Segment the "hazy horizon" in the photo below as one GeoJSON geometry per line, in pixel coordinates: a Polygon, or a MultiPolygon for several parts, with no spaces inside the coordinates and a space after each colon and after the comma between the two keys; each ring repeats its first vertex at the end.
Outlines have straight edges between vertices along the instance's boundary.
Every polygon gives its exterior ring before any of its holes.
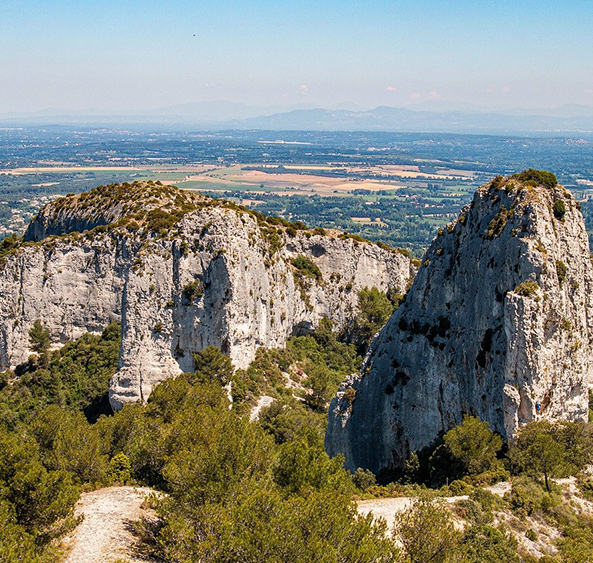
{"type": "Polygon", "coordinates": [[[517,108],[550,108],[570,104],[593,105],[593,13],[585,0],[500,2],[495,5],[462,1],[327,1],[322,4],[301,0],[284,3],[267,0],[241,2],[228,0],[193,3],[183,0],[166,3],[132,1],[122,5],[111,0],[74,4],[61,0],[23,2],[7,0],[0,9],[0,113],[41,111],[50,108],[78,111],[144,112],[163,107],[209,100],[224,100],[258,106],[312,104],[326,108],[346,103],[366,109],[378,106],[409,107],[426,102],[502,111],[517,108]]]}

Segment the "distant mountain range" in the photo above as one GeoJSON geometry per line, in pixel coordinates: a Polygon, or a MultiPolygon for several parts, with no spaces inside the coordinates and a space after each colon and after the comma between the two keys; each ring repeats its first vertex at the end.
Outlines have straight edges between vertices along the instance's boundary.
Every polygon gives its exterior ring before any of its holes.
{"type": "Polygon", "coordinates": [[[431,132],[505,134],[593,134],[593,106],[569,104],[557,108],[541,109],[522,108],[503,111],[485,110],[474,106],[441,102],[427,102],[406,108],[383,106],[367,109],[351,104],[340,104],[330,108],[317,107],[313,104],[302,104],[294,106],[255,106],[225,101],[202,101],[160,108],[142,113],[105,112],[100,110],[72,111],[49,109],[33,113],[18,113],[0,114],[0,125],[28,124],[33,125],[62,124],[67,125],[103,126],[132,125],[136,127],[147,126],[158,126],[178,129],[213,130],[236,129],[340,131],[431,132]]]}
{"type": "Polygon", "coordinates": [[[364,131],[406,131],[429,132],[474,133],[559,133],[593,133],[593,108],[581,107],[581,115],[570,115],[567,107],[563,116],[561,107],[548,114],[518,110],[511,113],[498,113],[494,112],[472,113],[457,111],[434,112],[382,106],[367,111],[356,111],[316,109],[295,110],[288,112],[234,121],[230,124],[232,128],[243,129],[291,130],[296,129],[337,131],[341,130],[364,131]]]}

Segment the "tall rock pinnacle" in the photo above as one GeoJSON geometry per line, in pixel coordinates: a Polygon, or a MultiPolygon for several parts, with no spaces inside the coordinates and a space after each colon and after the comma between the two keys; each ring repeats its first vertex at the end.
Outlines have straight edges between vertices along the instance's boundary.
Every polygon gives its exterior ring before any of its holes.
{"type": "Polygon", "coordinates": [[[558,184],[553,174],[531,170],[506,178],[499,177],[477,190],[471,204],[465,207],[459,217],[439,233],[431,245],[406,299],[373,342],[361,372],[343,384],[331,405],[325,446],[331,455],[344,453],[349,468],[363,467],[378,472],[400,467],[411,452],[430,445],[440,434],[459,424],[466,413],[488,421],[493,430],[510,439],[521,425],[540,417],[551,419],[586,420],[588,412],[588,386],[592,370],[593,306],[593,275],[587,235],[579,206],[568,191],[558,184]]]}

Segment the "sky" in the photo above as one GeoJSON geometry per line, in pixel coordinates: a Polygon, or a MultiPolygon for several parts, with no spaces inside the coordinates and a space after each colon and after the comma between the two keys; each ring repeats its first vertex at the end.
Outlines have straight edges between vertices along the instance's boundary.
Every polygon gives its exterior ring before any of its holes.
{"type": "Polygon", "coordinates": [[[593,12],[591,0],[364,0],[317,1],[303,0],[142,0],[0,0],[0,112],[29,112],[48,108],[140,112],[155,108],[204,100],[226,100],[254,105],[277,105],[314,104],[326,106],[347,102],[365,107],[457,104],[495,109],[553,107],[569,103],[593,105],[593,12]]]}

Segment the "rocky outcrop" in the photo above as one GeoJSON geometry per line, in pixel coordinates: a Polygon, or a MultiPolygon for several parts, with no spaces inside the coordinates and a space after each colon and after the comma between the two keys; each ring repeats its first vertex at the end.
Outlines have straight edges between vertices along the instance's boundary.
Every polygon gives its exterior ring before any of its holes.
{"type": "Polygon", "coordinates": [[[274,218],[268,218],[232,204],[166,186],[139,183],[101,187],[86,194],[63,197],[45,207],[27,230],[27,241],[0,259],[0,369],[22,363],[28,359],[28,331],[37,318],[49,329],[53,343],[67,342],[88,331],[98,331],[113,320],[121,319],[122,333],[119,368],[111,384],[110,399],[113,407],[148,397],[154,385],[168,377],[193,369],[193,353],[214,344],[230,356],[237,367],[246,367],[254,358],[257,347],[282,347],[292,333],[309,331],[326,315],[340,328],[353,317],[357,307],[357,291],[366,286],[403,291],[414,271],[407,254],[333,231],[311,230],[274,218]]]}
{"type": "Polygon", "coordinates": [[[459,217],[435,237],[405,300],[372,344],[361,373],[344,383],[331,405],[325,446],[331,455],[344,454],[350,468],[364,467],[376,472],[400,467],[411,452],[430,445],[440,434],[461,423],[464,413],[478,416],[506,438],[512,437],[520,426],[539,417],[579,421],[587,419],[593,328],[593,279],[587,234],[579,207],[569,192],[556,183],[552,174],[530,171],[504,179],[499,177],[476,192],[471,204],[465,207],[459,217]]]}

